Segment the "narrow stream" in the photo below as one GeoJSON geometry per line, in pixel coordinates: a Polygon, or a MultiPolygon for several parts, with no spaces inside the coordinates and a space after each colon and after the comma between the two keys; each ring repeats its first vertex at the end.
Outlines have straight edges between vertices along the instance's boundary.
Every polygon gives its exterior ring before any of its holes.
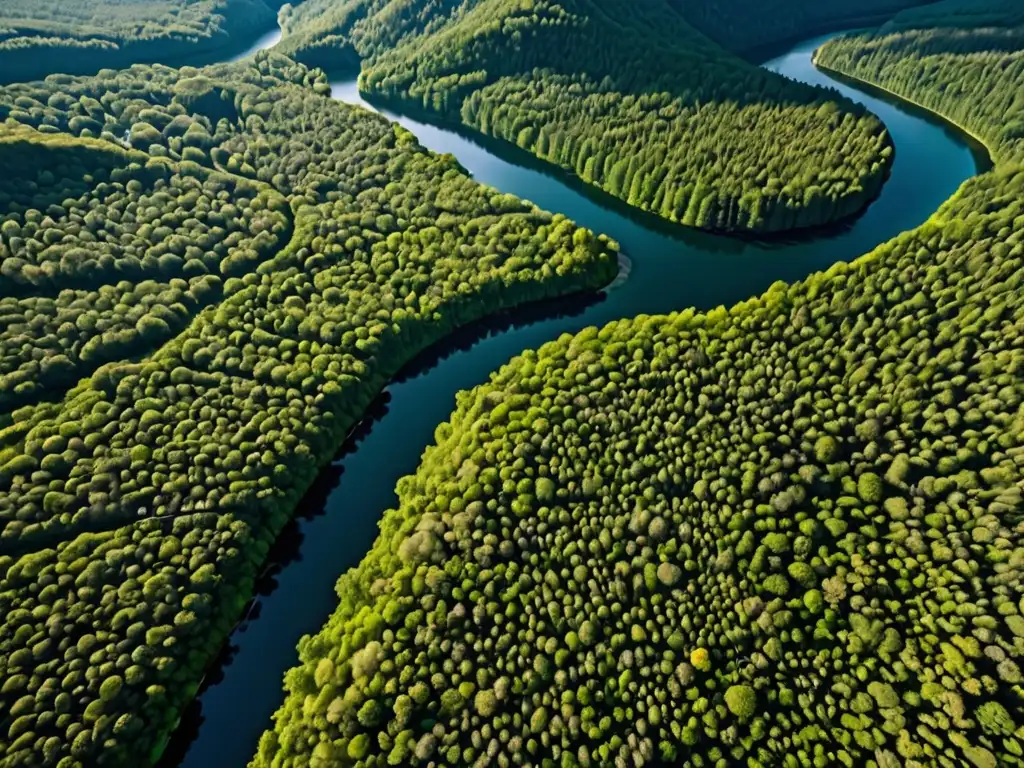
{"type": "MultiPolygon", "coordinates": [[[[655,314],[693,306],[703,309],[737,302],[759,293],[778,280],[795,281],[841,260],[850,260],[927,219],[969,177],[990,166],[986,152],[930,115],[833,80],[813,67],[810,56],[827,36],[801,42],[763,66],[797,80],[830,87],[867,106],[885,122],[898,148],[892,176],[879,199],[860,218],[846,226],[789,242],[758,243],[696,233],[632,210],[615,199],[584,187],[513,147],[380,110],[413,132],[428,149],[453,154],[479,180],[614,237],[633,261],[629,279],[617,289],[595,297],[564,300],[526,309],[469,328],[414,361],[387,389],[359,431],[317,481],[271,556],[274,565],[262,580],[250,614],[233,635],[199,695],[186,712],[161,764],[167,766],[238,768],[247,764],[282,697],[282,676],[297,661],[295,646],[300,636],[317,631],[335,607],[334,583],[341,573],[358,562],[371,545],[381,512],[395,503],[393,489],[399,477],[413,472],[437,425],[448,418],[457,392],[485,381],[489,373],[525,348],[535,347],[566,332],[641,313],[655,314]]],[[[333,83],[333,97],[374,109],[359,96],[354,80],[333,83]]]]}

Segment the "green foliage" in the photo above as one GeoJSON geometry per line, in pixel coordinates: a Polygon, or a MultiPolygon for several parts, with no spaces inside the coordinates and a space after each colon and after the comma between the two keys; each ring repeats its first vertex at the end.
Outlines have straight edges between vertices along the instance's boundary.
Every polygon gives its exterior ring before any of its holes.
{"type": "Polygon", "coordinates": [[[983,140],[998,162],[1024,163],[1024,119],[1018,98],[1024,70],[1024,21],[1020,4],[1009,0],[944,0],[899,14],[891,22],[878,30],[835,40],[824,46],[817,57],[818,64],[875,84],[914,101],[966,127],[983,140]]]}
{"type": "Polygon", "coordinates": [[[977,711],[977,718],[980,725],[985,731],[993,735],[1006,736],[1010,735],[1016,728],[1013,720],[1003,705],[998,702],[990,701],[982,704],[977,711]]]}
{"type": "Polygon", "coordinates": [[[10,408],[67,386],[103,364],[145,353],[174,337],[200,309],[223,298],[225,280],[248,273],[285,243],[291,214],[284,197],[264,185],[194,167],[185,167],[102,143],[18,129],[0,135],[0,172],[4,179],[0,210],[0,379],[0,408],[10,408]]]}
{"type": "Polygon", "coordinates": [[[124,67],[139,61],[166,60],[199,55],[229,46],[233,38],[243,41],[273,23],[279,0],[163,0],[156,2],[113,0],[5,0],[0,9],[0,82],[24,81],[42,78],[55,72],[72,73],[94,72],[104,67],[124,67]]]}
{"type": "Polygon", "coordinates": [[[741,720],[748,720],[757,710],[757,698],[755,690],[750,685],[733,685],[726,690],[724,698],[726,705],[731,713],[741,720]]]}
{"type": "MultiPolygon", "coordinates": [[[[970,183],[926,224],[861,258],[728,309],[622,320],[559,338],[515,358],[459,402],[414,475],[398,483],[398,507],[385,513],[379,538],[362,563],[339,580],[340,605],[320,634],[302,647],[299,671],[313,668],[323,655],[343,662],[367,643],[362,622],[388,605],[401,605],[398,616],[438,616],[414,634],[385,628],[374,634],[383,659],[374,689],[402,696],[416,680],[429,712],[465,680],[492,680],[501,704],[489,717],[444,714],[422,726],[384,722],[368,732],[350,717],[325,725],[310,708],[308,692],[292,684],[255,766],[307,765],[309,744],[364,732],[376,738],[406,728],[460,754],[491,746],[494,762],[512,765],[551,765],[563,755],[601,765],[653,762],[660,753],[674,765],[1009,765],[1019,763],[1024,712],[1018,666],[1024,653],[1024,535],[1021,496],[1024,443],[1020,284],[1024,254],[1024,172],[1003,160],[996,170],[970,183]],[[559,491],[543,510],[519,507],[519,489],[536,483],[548,477],[559,491]],[[448,576],[416,594],[406,585],[432,568],[448,576]],[[435,538],[420,559],[401,556],[427,530],[435,538]],[[539,673],[534,660],[562,652],[554,675],[539,673]],[[670,589],[659,576],[667,563],[681,570],[681,579],[670,589]]],[[[932,71],[918,59],[898,68],[932,71]]]]}
{"type": "Polygon", "coordinates": [[[307,0],[286,15],[284,50],[306,63],[327,64],[329,50],[362,61],[361,90],[397,104],[439,114],[516,145],[635,206],[677,222],[706,229],[774,232],[823,224],[856,214],[878,193],[892,159],[892,146],[882,124],[858,105],[823,90],[793,82],[741,60],[710,41],[686,22],[687,6],[670,0],[529,0],[421,0],[307,0]]]}
{"type": "MultiPolygon", "coordinates": [[[[138,766],[153,760],[248,598],[270,546],[314,477],[389,378],[413,355],[465,323],[514,304],[604,285],[615,273],[615,244],[468,178],[451,158],[433,155],[382,117],[329,100],[323,76],[279,56],[262,56],[247,65],[179,70],[156,66],[0,88],[0,146],[0,358],[9,399],[55,398],[12,410],[0,433],[0,711],[16,713],[1,723],[0,763],[138,766]],[[43,378],[60,355],[66,359],[61,377],[43,378]],[[125,132],[142,139],[137,150],[120,145],[125,132]]],[[[429,691],[413,683],[402,706],[391,698],[324,696],[324,717],[335,723],[351,718],[365,731],[400,718],[407,728],[420,728],[429,691]]],[[[382,646],[371,641],[386,622],[366,620],[369,639],[347,663],[325,659],[291,683],[307,691],[374,680],[384,662],[382,646]]],[[[310,747],[313,761],[331,765],[387,746],[397,763],[437,749],[428,735],[393,744],[362,735],[310,747]]],[[[446,714],[473,712],[478,681],[463,680],[444,697],[446,714]]],[[[429,530],[403,552],[414,563],[442,545],[429,530]]],[[[478,704],[495,710],[508,691],[496,679],[478,704]]],[[[554,648],[534,670],[541,680],[556,676],[554,648]]],[[[384,615],[416,625],[398,605],[384,615]]],[[[437,583],[433,577],[415,580],[417,590],[437,583]]]]}
{"type": "Polygon", "coordinates": [[[877,474],[870,472],[866,472],[858,478],[857,483],[858,495],[863,502],[874,504],[881,502],[882,498],[882,487],[881,478],[877,474]]]}

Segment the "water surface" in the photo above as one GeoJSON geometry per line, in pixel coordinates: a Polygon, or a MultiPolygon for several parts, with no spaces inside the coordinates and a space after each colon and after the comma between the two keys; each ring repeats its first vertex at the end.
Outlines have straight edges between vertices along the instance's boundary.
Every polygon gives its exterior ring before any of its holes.
{"type": "MultiPolygon", "coordinates": [[[[316,632],[336,606],[335,580],[369,550],[382,511],[395,503],[394,486],[399,477],[413,472],[436,427],[454,409],[455,393],[485,381],[489,373],[525,348],[536,347],[562,334],[623,317],[736,303],[766,290],[775,280],[795,281],[841,260],[850,260],[925,220],[968,178],[987,165],[987,154],[946,125],[922,112],[830,78],[811,65],[812,52],[831,35],[799,43],[763,66],[795,79],[829,87],[867,106],[885,122],[898,149],[892,175],[878,200],[850,225],[785,242],[760,243],[698,233],[641,213],[554,170],[512,146],[380,109],[414,133],[431,150],[451,153],[480,181],[533,202],[616,239],[633,262],[629,278],[621,287],[597,297],[566,299],[532,307],[475,325],[417,359],[390,385],[356,435],[317,481],[270,558],[275,563],[261,582],[250,616],[241,623],[199,697],[189,708],[162,764],[192,768],[241,767],[254,755],[259,737],[282,700],[282,676],[297,660],[295,645],[301,635],[316,632]]],[[[351,79],[332,84],[334,97],[369,108],[351,79]]]]}

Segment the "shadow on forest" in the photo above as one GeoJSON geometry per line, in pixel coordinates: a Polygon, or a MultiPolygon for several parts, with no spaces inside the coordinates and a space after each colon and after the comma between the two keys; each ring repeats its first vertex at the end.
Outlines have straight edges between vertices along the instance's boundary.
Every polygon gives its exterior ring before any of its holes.
{"type": "MultiPolygon", "coordinates": [[[[600,207],[616,214],[643,229],[653,231],[693,249],[709,253],[739,254],[752,244],[766,251],[778,250],[805,243],[824,242],[851,231],[885,189],[884,182],[876,195],[854,214],[832,223],[776,233],[754,233],[742,231],[718,231],[702,230],[671,221],[658,214],[639,208],[584,180],[570,170],[545,160],[511,142],[485,134],[454,119],[416,107],[405,101],[393,100],[360,91],[360,98],[390,120],[400,117],[450,132],[506,163],[540,174],[565,186],[600,207]]],[[[884,181],[889,179],[891,166],[884,181]]],[[[888,101],[896,102],[890,95],[888,101]]]]}
{"type": "Polygon", "coordinates": [[[603,294],[580,293],[560,298],[551,298],[499,313],[457,329],[442,340],[426,348],[406,363],[371,403],[363,417],[350,432],[335,454],[332,461],[322,469],[267,555],[266,566],[255,582],[253,598],[248,603],[241,618],[209,667],[196,695],[182,713],[180,721],[156,768],[171,768],[182,764],[203,723],[202,696],[206,690],[221,683],[238,650],[237,637],[247,631],[249,623],[260,619],[262,600],[277,591],[279,574],[291,565],[302,560],[302,547],[305,537],[301,525],[328,513],[328,500],[339,485],[346,470],[345,459],[357,453],[376,425],[387,416],[392,396],[390,389],[425,375],[452,356],[467,351],[489,337],[542,322],[581,315],[587,308],[603,300],[603,294]]]}

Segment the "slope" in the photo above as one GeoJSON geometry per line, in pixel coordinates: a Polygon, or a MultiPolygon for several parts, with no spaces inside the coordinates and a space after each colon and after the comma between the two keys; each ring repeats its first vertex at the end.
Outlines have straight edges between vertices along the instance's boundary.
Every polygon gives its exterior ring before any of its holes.
{"type": "Polygon", "coordinates": [[[95,72],[105,67],[116,68],[143,61],[165,61],[198,55],[246,42],[255,33],[272,25],[279,2],[275,0],[163,0],[157,3],[146,0],[5,0],[0,10],[0,83],[38,79],[55,72],[76,74],[95,72]]]}
{"type": "Polygon", "coordinates": [[[823,225],[851,216],[865,207],[880,189],[892,159],[892,146],[882,124],[860,107],[826,91],[791,82],[741,61],[694,30],[669,0],[628,3],[623,0],[476,0],[460,3],[416,0],[315,2],[286,13],[284,50],[319,65],[348,67],[361,60],[360,88],[370,94],[413,110],[425,110],[513,143],[631,204],[677,222],[706,229],[766,233],[823,225]]]}
{"type": "MultiPolygon", "coordinates": [[[[935,61],[917,47],[943,31],[912,16],[906,33],[875,32],[827,46],[821,60],[879,65],[919,101],[947,105],[993,146],[996,169],[968,183],[929,222],[861,258],[730,308],[624,320],[561,338],[513,359],[484,385],[460,395],[451,422],[441,425],[416,474],[398,483],[398,507],[385,513],[377,541],[363,561],[338,581],[339,607],[318,635],[304,639],[273,729],[264,735],[253,766],[486,764],[511,765],[1015,765],[1022,756],[1024,624],[1024,382],[1024,294],[1024,171],[1018,163],[1021,144],[1001,128],[1021,117],[1020,107],[994,121],[1003,86],[1018,94],[1024,85],[1014,69],[1015,5],[989,2],[982,26],[957,30],[957,48],[935,61]],[[998,61],[977,81],[978,59],[998,61]],[[885,64],[867,55],[885,40],[885,64]],[[1001,48],[980,54],[995,33],[1001,48]]],[[[946,20],[969,4],[949,2],[931,11],[946,20]]]]}

